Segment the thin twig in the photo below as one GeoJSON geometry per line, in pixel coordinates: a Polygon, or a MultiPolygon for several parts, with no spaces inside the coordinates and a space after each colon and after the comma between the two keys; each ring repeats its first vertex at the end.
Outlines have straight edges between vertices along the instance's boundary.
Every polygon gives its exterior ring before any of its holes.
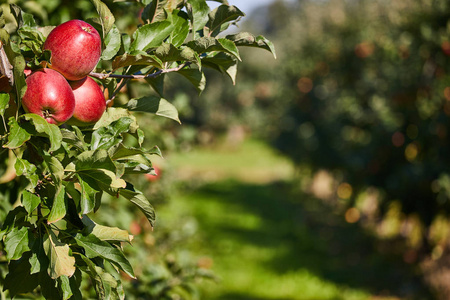
{"type": "Polygon", "coordinates": [[[177,67],[168,69],[162,69],[154,73],[143,75],[135,75],[137,74],[129,75],[125,75],[109,73],[101,73],[91,72],[89,75],[96,78],[101,79],[111,78],[132,79],[137,79],[154,78],[165,73],[176,72],[191,64],[190,62],[186,62],[177,67]]]}

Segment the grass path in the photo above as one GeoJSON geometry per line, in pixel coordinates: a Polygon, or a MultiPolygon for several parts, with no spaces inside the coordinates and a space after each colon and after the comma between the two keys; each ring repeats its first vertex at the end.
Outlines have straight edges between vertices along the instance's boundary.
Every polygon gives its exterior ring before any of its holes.
{"type": "Polygon", "coordinates": [[[261,143],[250,141],[237,150],[230,152],[221,149],[203,150],[171,158],[183,181],[201,180],[202,184],[194,189],[182,187],[166,208],[159,209],[159,220],[195,217],[199,237],[185,246],[200,256],[206,256],[212,259],[212,269],[222,280],[218,283],[204,283],[202,299],[215,300],[270,300],[331,299],[335,300],[370,299],[401,299],[400,295],[419,295],[423,290],[412,274],[412,270],[396,257],[390,257],[378,253],[373,238],[364,233],[357,225],[345,223],[342,217],[334,214],[316,200],[295,191],[295,186],[289,183],[293,173],[293,167],[261,143]]]}

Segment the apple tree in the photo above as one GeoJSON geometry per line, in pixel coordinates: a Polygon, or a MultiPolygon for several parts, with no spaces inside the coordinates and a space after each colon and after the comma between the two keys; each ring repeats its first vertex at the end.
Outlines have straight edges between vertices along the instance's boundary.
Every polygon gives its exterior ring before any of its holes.
{"type": "MultiPolygon", "coordinates": [[[[90,0],[92,7],[99,14],[96,18],[85,20],[97,30],[101,39],[101,53],[97,65],[88,75],[102,88],[108,108],[95,123],[49,122],[45,114],[24,107],[28,85],[33,92],[33,102],[39,101],[38,93],[31,89],[33,75],[53,71],[52,55],[71,54],[71,47],[55,50],[44,46],[55,26],[39,26],[32,15],[13,3],[7,11],[0,11],[0,66],[2,75],[0,79],[1,151],[0,168],[1,230],[2,246],[8,270],[3,280],[4,291],[12,298],[21,295],[40,295],[48,299],[82,299],[81,279],[89,276],[99,299],[124,299],[125,293],[120,279],[122,273],[134,279],[133,267],[122,250],[134,238],[125,230],[98,224],[88,216],[101,213],[102,196],[124,198],[140,209],[153,228],[155,221],[155,211],[146,196],[127,179],[130,174],[154,174],[151,157],[162,154],[157,145],[150,149],[143,148],[144,132],[139,126],[135,113],[147,113],[168,118],[180,123],[176,107],[164,95],[164,79],[168,73],[178,73],[195,86],[199,93],[205,88],[204,68],[212,68],[235,80],[240,57],[238,47],[245,46],[261,48],[274,52],[273,44],[264,37],[244,32],[230,35],[220,34],[245,16],[237,7],[229,5],[226,0],[218,1],[222,4],[212,11],[205,0],[176,0],[170,1],[146,0],[130,1],[142,7],[141,23],[138,19],[133,33],[121,32],[115,24],[115,18],[106,4],[99,0],[90,0]],[[115,98],[131,80],[145,81],[156,93],[130,99],[125,103],[114,102],[115,98]]],[[[54,77],[46,77],[39,82],[45,86],[54,77]]],[[[77,68],[82,69],[84,62],[72,64],[77,68]]],[[[95,98],[88,94],[82,94],[78,98],[95,98]]],[[[89,102],[84,99],[82,104],[90,108],[89,102]]],[[[69,39],[72,34],[62,31],[69,39]]],[[[57,83],[56,90],[65,85],[57,83]]]]}

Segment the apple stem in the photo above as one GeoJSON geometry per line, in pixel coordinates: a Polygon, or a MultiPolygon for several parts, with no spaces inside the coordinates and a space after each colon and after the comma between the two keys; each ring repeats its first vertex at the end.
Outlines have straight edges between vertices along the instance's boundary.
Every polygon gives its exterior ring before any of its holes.
{"type": "Polygon", "coordinates": [[[135,75],[137,74],[129,75],[125,75],[109,73],[100,73],[92,72],[88,75],[99,79],[113,78],[132,79],[137,79],[154,78],[162,74],[173,72],[176,72],[182,69],[191,64],[190,62],[186,62],[177,67],[168,69],[161,69],[158,71],[154,73],[143,75],[135,75]]]}

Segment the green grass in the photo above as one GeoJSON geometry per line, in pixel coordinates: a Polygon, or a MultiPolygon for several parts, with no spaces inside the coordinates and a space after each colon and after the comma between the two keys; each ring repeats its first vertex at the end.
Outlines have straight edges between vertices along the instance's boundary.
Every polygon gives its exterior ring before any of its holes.
{"type": "MultiPolygon", "coordinates": [[[[209,175],[201,185],[193,189],[185,182],[167,206],[158,209],[159,222],[177,226],[177,220],[184,218],[195,218],[198,236],[185,246],[199,256],[207,256],[213,260],[212,269],[220,279],[218,283],[206,282],[202,285],[203,299],[233,300],[248,299],[262,300],[307,299],[371,299],[376,295],[417,295],[425,291],[413,274],[411,268],[403,263],[401,258],[378,253],[374,239],[355,224],[347,224],[342,216],[336,215],[319,201],[300,193],[292,183],[293,167],[262,143],[251,141],[229,153],[221,148],[198,151],[170,158],[175,166],[190,176],[180,177],[184,180],[194,180],[205,173],[209,175]],[[259,174],[255,179],[250,174],[259,174]]],[[[376,299],[400,299],[384,296],[376,299]]]]}

